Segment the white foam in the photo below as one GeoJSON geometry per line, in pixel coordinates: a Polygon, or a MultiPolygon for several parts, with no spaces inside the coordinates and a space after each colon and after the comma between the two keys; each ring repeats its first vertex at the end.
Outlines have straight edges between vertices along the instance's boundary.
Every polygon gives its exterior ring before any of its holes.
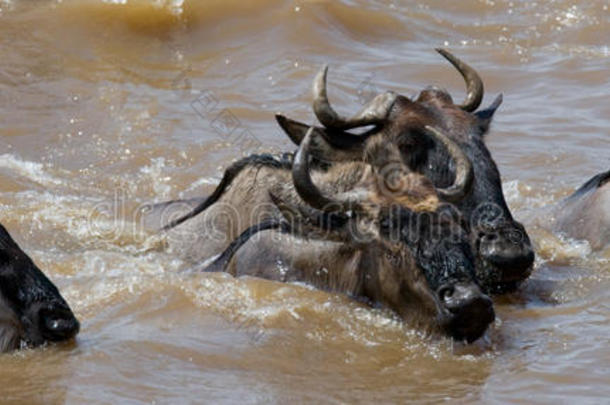
{"type": "Polygon", "coordinates": [[[513,209],[519,210],[522,209],[528,209],[542,207],[554,203],[555,199],[552,193],[544,193],[540,195],[527,195],[532,192],[532,187],[529,185],[524,183],[519,180],[512,180],[503,183],[503,192],[508,205],[513,209]]]}
{"type": "Polygon", "coordinates": [[[160,235],[146,233],[140,224],[136,222],[137,218],[130,218],[103,199],[68,194],[64,195],[58,195],[51,192],[24,191],[13,194],[13,203],[9,205],[0,204],[0,221],[7,217],[11,217],[16,214],[15,203],[20,213],[25,211],[29,219],[28,226],[33,232],[52,230],[52,234],[58,235],[59,230],[70,236],[69,245],[97,249],[101,248],[113,251],[119,250],[129,254],[141,254],[155,248],[161,239],[160,235]]]}
{"type": "Polygon", "coordinates": [[[151,164],[143,167],[140,170],[141,175],[149,178],[152,188],[156,195],[166,198],[169,198],[172,188],[168,183],[170,182],[171,178],[170,176],[164,176],[163,172],[166,166],[165,158],[161,157],[157,158],[151,159],[151,164]]]}
{"type": "Polygon", "coordinates": [[[46,168],[43,164],[36,162],[26,161],[12,154],[4,154],[0,156],[0,168],[5,168],[19,175],[44,186],[61,185],[63,181],[47,173],[46,168]]]}

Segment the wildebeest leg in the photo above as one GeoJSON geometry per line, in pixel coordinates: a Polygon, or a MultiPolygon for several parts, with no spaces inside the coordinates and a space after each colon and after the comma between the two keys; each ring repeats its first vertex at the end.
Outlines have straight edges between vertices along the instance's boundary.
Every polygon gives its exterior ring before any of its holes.
{"type": "Polygon", "coordinates": [[[204,211],[213,204],[218,201],[226,190],[243,169],[253,166],[259,166],[282,169],[290,169],[292,165],[292,154],[288,153],[284,153],[279,158],[268,154],[258,155],[252,155],[244,158],[234,163],[227,168],[219,184],[210,196],[196,206],[193,210],[164,226],[161,230],[169,230],[204,211]]]}

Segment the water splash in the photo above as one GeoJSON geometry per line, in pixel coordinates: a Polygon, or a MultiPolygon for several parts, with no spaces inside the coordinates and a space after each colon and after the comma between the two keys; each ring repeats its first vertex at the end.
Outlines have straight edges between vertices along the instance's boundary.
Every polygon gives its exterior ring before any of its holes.
{"type": "Polygon", "coordinates": [[[24,160],[12,154],[2,154],[0,157],[0,168],[4,168],[41,185],[46,186],[55,186],[63,184],[62,180],[48,173],[49,168],[41,163],[24,160]]]}

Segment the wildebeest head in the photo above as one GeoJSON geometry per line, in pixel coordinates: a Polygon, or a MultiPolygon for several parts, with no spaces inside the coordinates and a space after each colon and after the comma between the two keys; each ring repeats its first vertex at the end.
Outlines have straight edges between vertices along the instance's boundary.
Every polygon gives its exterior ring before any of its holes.
{"type": "MultiPolygon", "coordinates": [[[[363,159],[367,145],[374,136],[379,135],[400,149],[403,162],[412,170],[423,174],[435,184],[442,200],[454,204],[466,219],[472,245],[477,257],[476,273],[481,283],[487,291],[503,291],[512,289],[530,274],[534,258],[533,248],[523,225],[514,220],[504,198],[499,171],[484,141],[494,114],[503,99],[499,95],[488,108],[477,111],[483,97],[483,83],[475,70],[445,50],[437,51],[451,62],[464,77],[467,87],[466,101],[456,105],[447,91],[436,87],[428,87],[414,100],[390,91],[377,96],[352,118],[343,117],[332,108],[326,94],[327,66],[314,79],[314,111],[318,119],[324,126],[315,128],[317,136],[312,146],[312,154],[321,161],[331,162],[363,159]],[[440,129],[463,150],[474,166],[472,179],[459,178],[464,172],[451,160],[446,145],[431,139],[428,127],[440,129]],[[450,184],[472,181],[472,187],[449,187],[450,184]],[[357,135],[345,131],[361,127],[366,131],[357,135]]],[[[297,145],[302,141],[308,126],[278,115],[278,123],[297,145]]]]}
{"type": "Polygon", "coordinates": [[[32,347],[38,346],[46,342],[54,342],[67,340],[75,336],[79,330],[79,323],[73,314],[70,308],[54,285],[20,248],[1,224],[0,226],[0,352],[5,352],[17,349],[23,344],[32,347]]]}
{"type": "MultiPolygon", "coordinates": [[[[452,191],[466,193],[473,183],[467,180],[454,183],[443,189],[438,189],[423,175],[413,172],[402,162],[400,152],[393,144],[385,142],[382,137],[375,137],[367,146],[364,163],[348,164],[330,175],[339,184],[353,183],[350,177],[359,179],[355,187],[333,193],[326,192],[314,184],[309,167],[309,151],[316,137],[311,129],[304,138],[294,159],[292,168],[293,186],[301,200],[284,201],[270,191],[273,200],[290,224],[292,233],[301,234],[308,238],[338,241],[362,253],[362,293],[372,300],[383,303],[402,315],[426,312],[431,313],[446,332],[457,340],[474,341],[482,335],[494,318],[492,301],[479,289],[474,272],[474,261],[468,235],[451,205],[439,203],[438,192],[452,191]]],[[[446,145],[458,169],[457,179],[466,179],[472,176],[469,160],[458,147],[439,130],[427,128],[433,139],[446,145]]],[[[324,189],[336,190],[336,185],[325,184],[324,189]]],[[[283,185],[278,187],[278,194],[282,194],[283,185]]]]}

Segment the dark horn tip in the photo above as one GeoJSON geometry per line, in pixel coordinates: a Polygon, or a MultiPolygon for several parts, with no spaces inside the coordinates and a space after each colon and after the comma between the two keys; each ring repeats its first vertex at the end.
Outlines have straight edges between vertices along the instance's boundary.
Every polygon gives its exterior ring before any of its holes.
{"type": "Polygon", "coordinates": [[[436,52],[437,52],[443,56],[444,57],[448,59],[452,56],[449,51],[444,48],[438,47],[439,48],[434,48],[436,52]]]}

